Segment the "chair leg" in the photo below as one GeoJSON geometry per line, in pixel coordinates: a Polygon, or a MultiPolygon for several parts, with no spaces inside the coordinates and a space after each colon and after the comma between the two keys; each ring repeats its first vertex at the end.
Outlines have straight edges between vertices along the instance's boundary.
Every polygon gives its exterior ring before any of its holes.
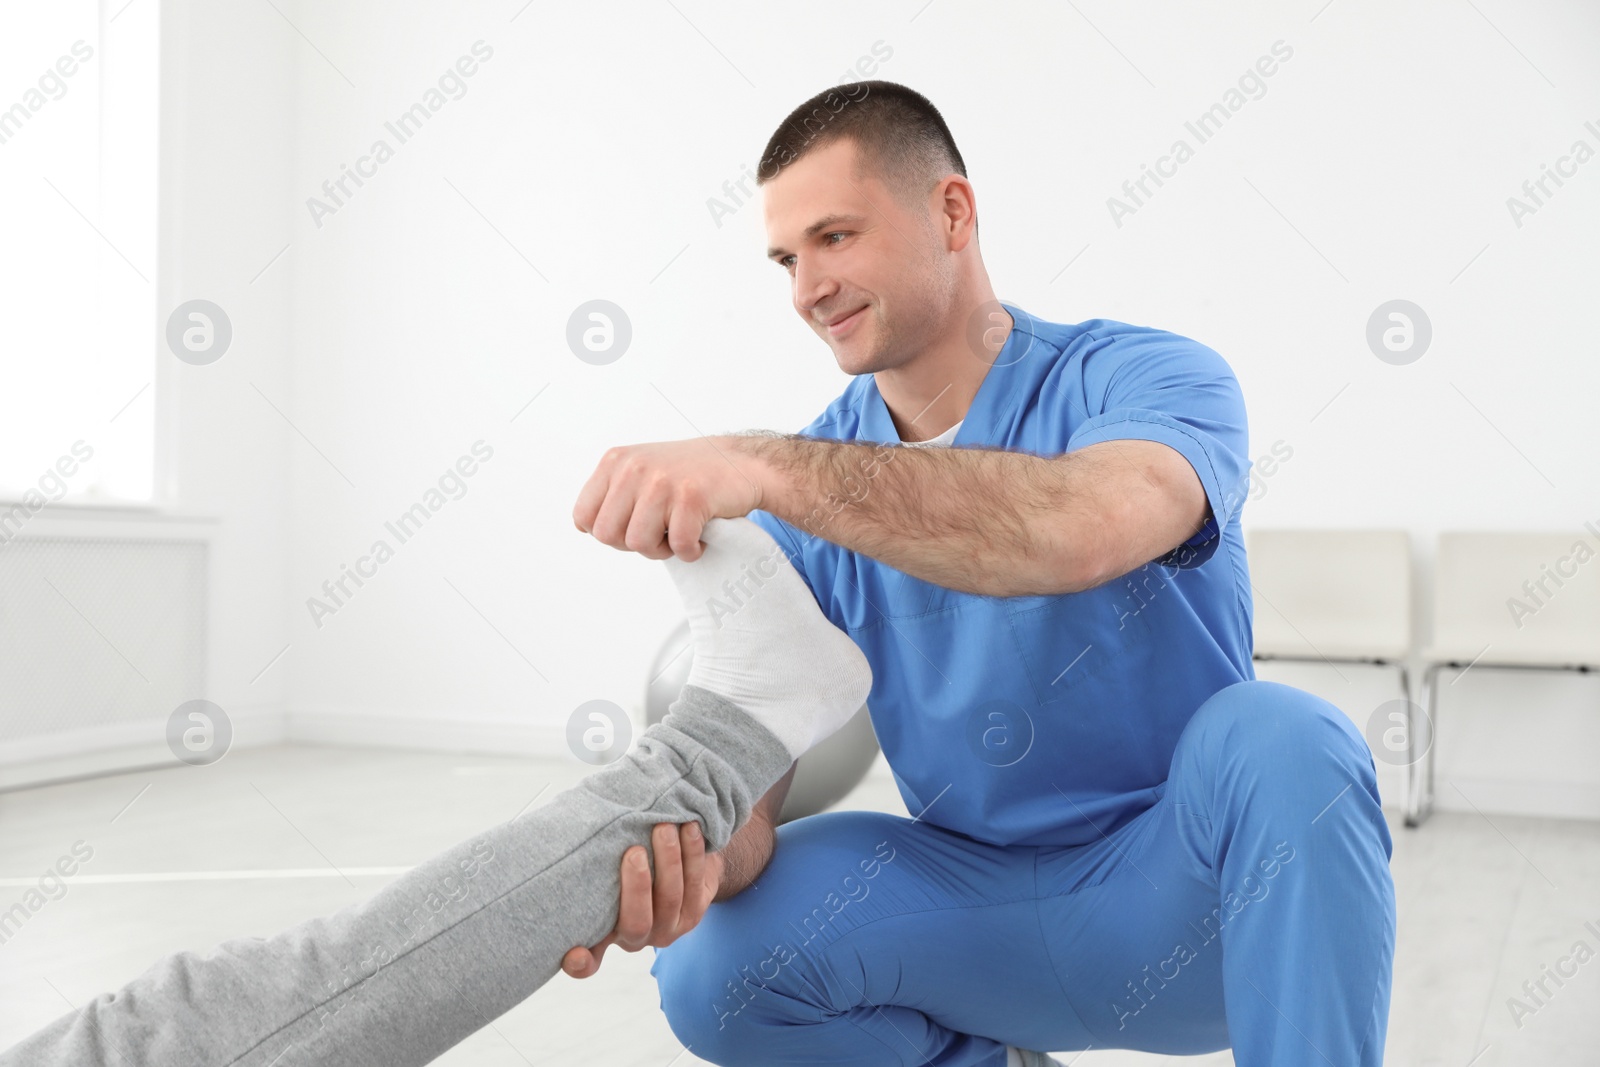
{"type": "MultiPolygon", "coordinates": [[[[1413,767],[1408,763],[1401,776],[1401,810],[1405,823],[1410,826],[1410,819],[1414,809],[1413,802],[1415,788],[1413,767]]],[[[1402,661],[1396,664],[1399,674],[1400,687],[1407,706],[1407,720],[1408,756],[1412,750],[1410,738],[1415,726],[1411,709],[1411,685],[1408,666],[1402,661]]]]}
{"type": "Polygon", "coordinates": [[[1410,792],[1411,806],[1404,823],[1409,828],[1417,828],[1431,815],[1434,803],[1434,758],[1436,749],[1437,717],[1437,677],[1444,664],[1435,663],[1429,665],[1423,674],[1421,711],[1428,725],[1428,749],[1425,757],[1420,761],[1416,758],[1417,725],[1414,721],[1408,731],[1408,755],[1411,759],[1408,768],[1412,784],[1410,792]],[[1424,788],[1418,780],[1424,777],[1427,782],[1424,788]],[[1419,762],[1425,765],[1425,769],[1419,768],[1419,762]]]}

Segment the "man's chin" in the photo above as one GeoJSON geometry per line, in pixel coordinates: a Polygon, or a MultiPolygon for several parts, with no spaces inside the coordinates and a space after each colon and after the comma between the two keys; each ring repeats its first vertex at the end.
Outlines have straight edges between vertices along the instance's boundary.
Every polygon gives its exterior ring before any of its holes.
{"type": "Polygon", "coordinates": [[[879,368],[868,358],[840,352],[835,350],[836,361],[841,370],[848,375],[853,376],[870,373],[875,373],[879,368]]]}

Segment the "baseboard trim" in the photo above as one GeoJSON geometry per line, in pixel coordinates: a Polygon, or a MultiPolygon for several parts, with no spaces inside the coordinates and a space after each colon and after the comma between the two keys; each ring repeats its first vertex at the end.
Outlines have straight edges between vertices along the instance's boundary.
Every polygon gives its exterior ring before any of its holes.
{"type": "MultiPolygon", "coordinates": [[[[0,744],[0,792],[144,770],[183,767],[166,745],[164,722],[143,721],[67,731],[0,744]]],[[[230,749],[285,743],[284,716],[274,706],[228,708],[232,737],[230,749]]]]}
{"type": "Polygon", "coordinates": [[[297,743],[360,747],[374,747],[554,758],[565,752],[566,742],[564,724],[500,719],[464,719],[459,717],[374,714],[334,708],[298,708],[286,713],[286,740],[297,743]]]}
{"type": "MultiPolygon", "coordinates": [[[[290,743],[541,757],[560,757],[566,746],[564,725],[548,722],[369,713],[334,707],[298,708],[284,711],[269,707],[229,709],[234,748],[290,743]]],[[[167,748],[163,730],[153,723],[136,723],[67,732],[0,745],[0,793],[63,782],[181,765],[167,748]]],[[[1436,811],[1600,820],[1600,785],[1584,782],[1560,782],[1453,776],[1459,792],[1445,775],[1438,777],[1436,811]]],[[[893,781],[893,774],[881,753],[868,768],[867,778],[893,781]]],[[[1385,808],[1398,802],[1398,793],[1384,792],[1385,808]]]]}
{"type": "Polygon", "coordinates": [[[1515,780],[1451,776],[1436,778],[1434,811],[1461,813],[1600,820],[1600,786],[1588,783],[1515,780]]]}

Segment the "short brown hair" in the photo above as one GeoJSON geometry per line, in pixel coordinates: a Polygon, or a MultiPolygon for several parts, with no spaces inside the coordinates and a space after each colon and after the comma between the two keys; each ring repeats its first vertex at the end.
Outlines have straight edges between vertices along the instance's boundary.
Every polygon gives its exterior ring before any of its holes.
{"type": "Polygon", "coordinates": [[[879,80],[842,83],[810,97],[786,117],[770,138],[755,177],[758,187],[777,177],[782,169],[810,152],[849,137],[856,144],[860,167],[877,175],[905,207],[915,205],[951,172],[967,177],[963,159],[941,114],[926,97],[900,84],[879,80]]]}

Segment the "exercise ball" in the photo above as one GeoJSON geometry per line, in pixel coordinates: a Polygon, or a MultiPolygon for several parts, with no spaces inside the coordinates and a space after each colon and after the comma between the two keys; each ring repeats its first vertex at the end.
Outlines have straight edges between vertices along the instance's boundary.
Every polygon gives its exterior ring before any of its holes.
{"type": "MultiPolygon", "coordinates": [[[[842,727],[799,757],[790,789],[778,817],[779,824],[821,812],[844,798],[861,781],[880,750],[865,703],[842,727]]],[[[648,726],[661,722],[687,682],[694,654],[689,626],[686,619],[668,636],[651,665],[647,687],[646,704],[648,726]]]]}

